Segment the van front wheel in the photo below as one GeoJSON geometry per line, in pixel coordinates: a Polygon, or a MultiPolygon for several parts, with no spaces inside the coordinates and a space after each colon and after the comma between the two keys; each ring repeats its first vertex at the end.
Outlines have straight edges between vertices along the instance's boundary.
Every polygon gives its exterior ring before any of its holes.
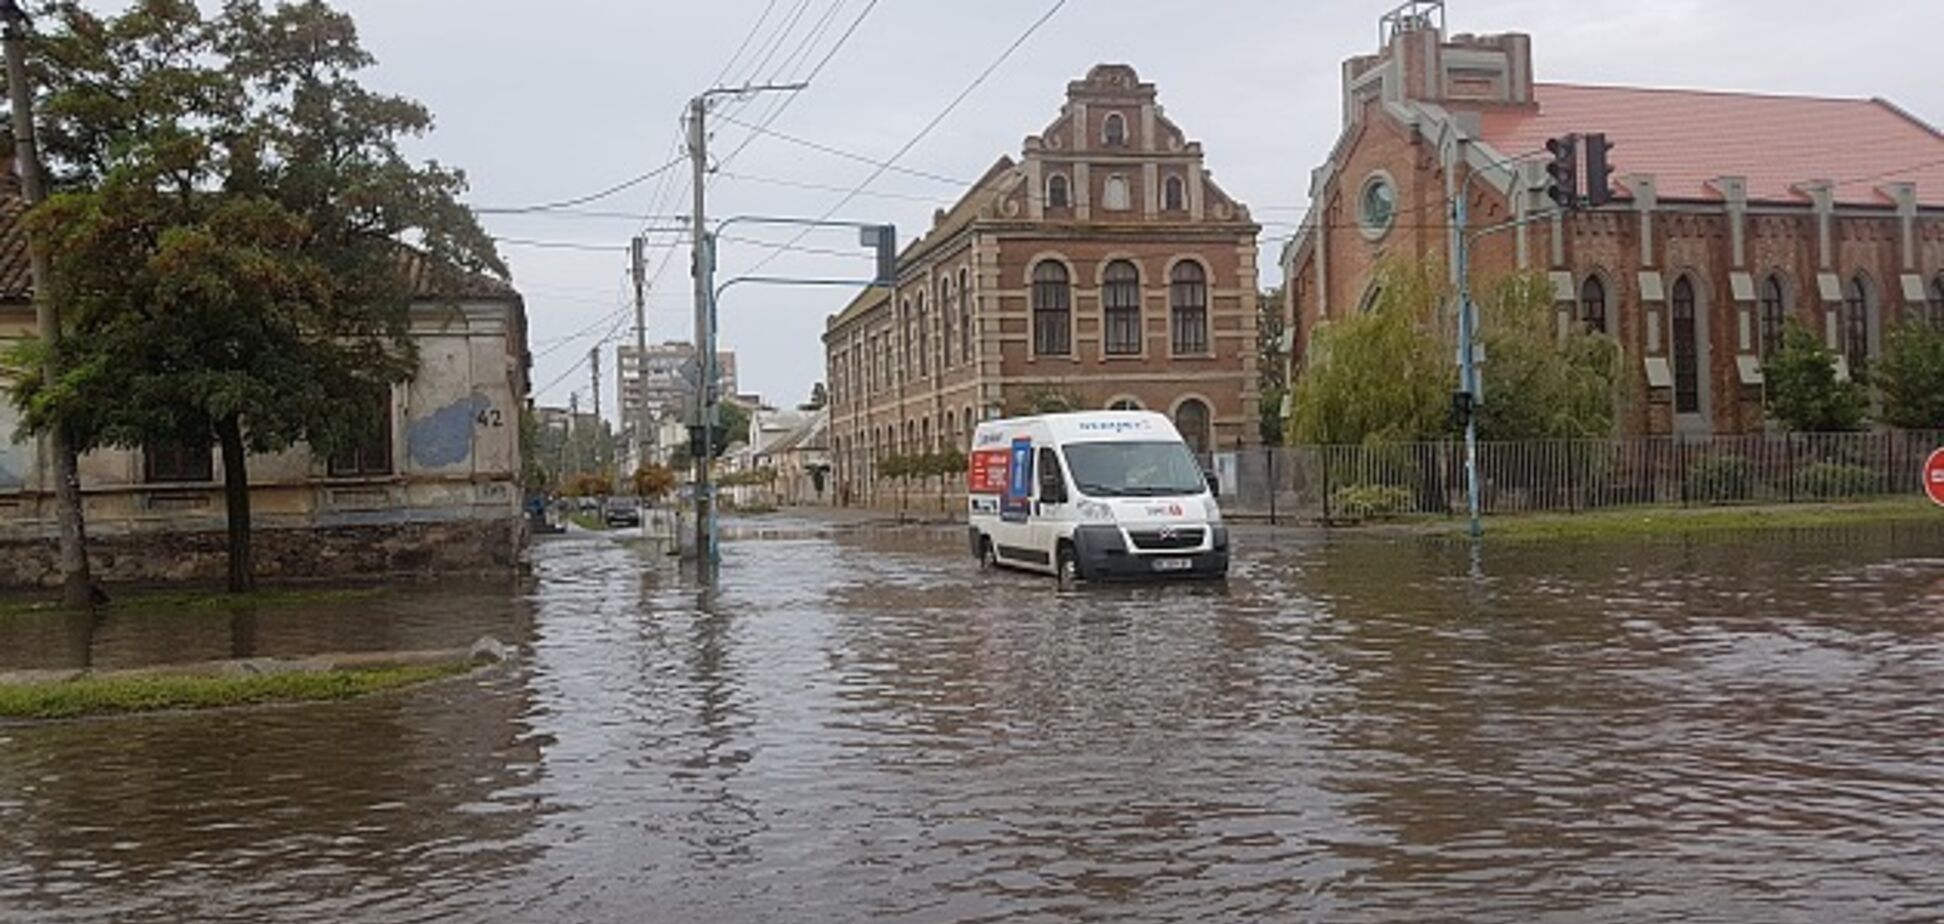
{"type": "Polygon", "coordinates": [[[1063,542],[1058,547],[1056,553],[1056,579],[1060,589],[1070,589],[1076,586],[1082,578],[1075,549],[1071,543],[1063,542]]]}

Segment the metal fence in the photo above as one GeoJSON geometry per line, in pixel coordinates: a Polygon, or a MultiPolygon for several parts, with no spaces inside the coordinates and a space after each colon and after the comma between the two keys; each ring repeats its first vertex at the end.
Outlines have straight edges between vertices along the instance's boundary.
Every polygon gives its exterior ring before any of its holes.
{"type": "MultiPolygon", "coordinates": [[[[1854,433],[1491,442],[1479,443],[1481,506],[1485,513],[1562,512],[1645,505],[1780,504],[1922,494],[1921,469],[1928,454],[1944,444],[1944,430],[1854,433]]],[[[1238,513],[1301,521],[1339,522],[1395,515],[1462,514],[1467,503],[1462,441],[1376,445],[1267,447],[1217,454],[1217,470],[1230,469],[1222,488],[1224,506],[1238,513]]]]}

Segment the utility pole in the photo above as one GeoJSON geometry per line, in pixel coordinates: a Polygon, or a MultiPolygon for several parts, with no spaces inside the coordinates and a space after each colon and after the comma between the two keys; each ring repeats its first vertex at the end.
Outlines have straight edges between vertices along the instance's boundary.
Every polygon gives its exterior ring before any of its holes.
{"type": "MultiPolygon", "coordinates": [[[[635,310],[635,390],[633,404],[633,440],[635,464],[639,467],[647,464],[649,447],[652,440],[646,403],[646,343],[645,284],[645,238],[637,235],[631,242],[631,264],[635,310]]],[[[620,379],[621,395],[619,399],[625,412],[628,406],[627,380],[624,367],[620,379]]]]}
{"type": "Polygon", "coordinates": [[[696,546],[699,573],[713,581],[713,568],[720,561],[715,539],[716,529],[711,464],[715,451],[713,443],[718,419],[716,323],[714,293],[715,238],[707,229],[705,195],[708,169],[706,114],[712,96],[743,96],[762,92],[802,90],[809,84],[797,83],[784,85],[750,85],[733,88],[711,88],[690,101],[687,121],[688,149],[692,164],[693,204],[691,218],[692,272],[694,279],[695,342],[700,352],[700,380],[692,426],[700,426],[699,452],[695,453],[696,546]]]}
{"type": "MultiPolygon", "coordinates": [[[[1475,539],[1483,535],[1480,516],[1480,489],[1478,469],[1476,417],[1480,394],[1475,344],[1476,317],[1469,284],[1469,268],[1468,193],[1471,176],[1469,166],[1465,177],[1459,183],[1453,211],[1455,261],[1459,285],[1459,318],[1458,345],[1460,369],[1459,397],[1465,416],[1465,465],[1470,535],[1475,539]]],[[[1458,162],[1465,165],[1466,143],[1460,140],[1458,162]]]]}
{"type": "MultiPolygon", "coordinates": [[[[64,605],[72,609],[92,609],[95,591],[87,555],[78,472],[78,462],[64,425],[56,422],[46,439],[47,452],[52,456],[64,605]]],[[[25,59],[26,14],[14,0],[0,0],[0,20],[4,20],[3,44],[11,107],[11,126],[23,199],[30,209],[46,198],[38,153],[30,87],[25,59]]],[[[58,309],[47,297],[51,269],[45,248],[29,234],[30,269],[38,334],[46,350],[42,371],[43,380],[50,383],[58,377],[57,347],[62,335],[58,309]]]]}
{"type": "Polygon", "coordinates": [[[601,411],[601,393],[600,358],[601,344],[597,343],[590,351],[590,371],[593,420],[592,467],[595,473],[604,475],[603,454],[608,451],[601,411]]]}
{"type": "Polygon", "coordinates": [[[692,165],[692,272],[694,280],[695,341],[699,350],[700,378],[691,427],[701,427],[700,451],[694,454],[694,489],[697,514],[695,544],[699,572],[710,573],[717,559],[714,544],[714,517],[711,475],[715,414],[715,335],[713,293],[713,241],[707,229],[705,203],[707,164],[706,114],[709,96],[708,92],[691,100],[688,118],[688,144],[692,165]]]}

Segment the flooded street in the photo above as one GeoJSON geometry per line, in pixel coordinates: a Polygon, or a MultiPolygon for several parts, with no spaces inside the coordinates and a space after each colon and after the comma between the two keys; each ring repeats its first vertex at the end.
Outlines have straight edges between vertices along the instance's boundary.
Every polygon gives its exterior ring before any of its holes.
{"type": "Polygon", "coordinates": [[[721,592],[704,591],[667,561],[600,535],[538,541],[529,584],[416,587],[378,598],[239,617],[198,613],[80,628],[31,616],[0,625],[0,669],[462,644],[489,633],[522,650],[516,663],[468,678],[357,702],[0,727],[0,921],[896,921],[900,922],[1495,919],[1585,921],[1918,920],[1944,913],[1944,529],[1872,528],[1730,540],[1489,545],[1476,561],[1464,543],[1238,530],[1236,570],[1225,586],[1103,587],[1057,595],[1049,578],[979,574],[957,529],[842,528],[777,519],[727,543],[721,592]]]}

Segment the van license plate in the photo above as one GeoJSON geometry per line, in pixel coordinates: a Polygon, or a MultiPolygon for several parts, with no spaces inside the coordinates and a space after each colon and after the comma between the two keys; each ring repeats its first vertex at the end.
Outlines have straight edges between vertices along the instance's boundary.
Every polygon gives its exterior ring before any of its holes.
{"type": "Polygon", "coordinates": [[[1161,558],[1153,561],[1152,566],[1154,570],[1163,572],[1176,571],[1184,571],[1192,569],[1194,560],[1187,558],[1161,558]]]}

